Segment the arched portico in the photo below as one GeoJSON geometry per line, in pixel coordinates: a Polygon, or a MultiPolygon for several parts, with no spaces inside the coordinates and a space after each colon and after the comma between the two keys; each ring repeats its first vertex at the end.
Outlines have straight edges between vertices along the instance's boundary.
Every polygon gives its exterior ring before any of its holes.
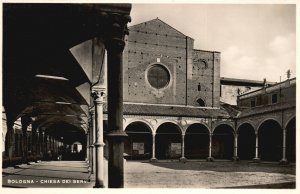
{"type": "Polygon", "coordinates": [[[135,121],[137,122],[130,123],[125,129],[126,134],[127,132],[128,138],[125,140],[124,145],[124,149],[127,156],[125,157],[128,159],[150,159],[152,155],[152,132],[148,125],[147,125],[143,122],[135,121]]]}
{"type": "Polygon", "coordinates": [[[226,124],[220,124],[214,129],[212,139],[212,155],[214,158],[221,159],[232,159],[234,151],[234,131],[232,127],[226,124]]]}
{"type": "Polygon", "coordinates": [[[187,129],[185,135],[185,155],[187,159],[203,159],[207,157],[208,157],[209,145],[209,132],[208,128],[204,125],[202,124],[197,123],[190,125],[187,129]]]}
{"type": "Polygon", "coordinates": [[[175,124],[170,122],[167,122],[162,124],[158,127],[156,131],[155,144],[156,155],[157,159],[179,159],[182,153],[181,151],[182,141],[182,133],[178,125],[175,124]]]}
{"type": "Polygon", "coordinates": [[[238,153],[237,151],[239,159],[244,160],[252,160],[255,156],[255,132],[254,128],[251,124],[247,123],[243,123],[243,124],[239,126],[237,134],[238,134],[238,149],[237,147],[238,153]]]}
{"type": "Polygon", "coordinates": [[[272,161],[278,161],[281,159],[282,155],[282,141],[283,137],[282,134],[282,129],[279,123],[276,121],[272,119],[268,119],[261,123],[258,129],[258,139],[259,155],[261,160],[272,161]]]}
{"type": "Polygon", "coordinates": [[[296,117],[293,117],[288,123],[285,130],[286,130],[286,157],[289,162],[296,162],[296,117]]]}

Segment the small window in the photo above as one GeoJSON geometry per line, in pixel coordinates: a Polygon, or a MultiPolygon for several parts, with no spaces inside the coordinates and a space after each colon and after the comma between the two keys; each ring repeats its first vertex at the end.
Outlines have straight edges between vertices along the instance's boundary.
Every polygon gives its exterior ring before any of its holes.
{"type": "Polygon", "coordinates": [[[198,85],[198,91],[201,91],[201,86],[199,82],[198,85]]]}
{"type": "Polygon", "coordinates": [[[278,95],[276,94],[272,94],[272,104],[279,102],[278,101],[278,95]]]}
{"type": "Polygon", "coordinates": [[[197,101],[197,103],[200,105],[198,106],[205,107],[205,103],[200,97],[197,101]]]}
{"type": "Polygon", "coordinates": [[[251,102],[251,107],[255,107],[256,103],[255,104],[255,99],[252,99],[251,102]]]}

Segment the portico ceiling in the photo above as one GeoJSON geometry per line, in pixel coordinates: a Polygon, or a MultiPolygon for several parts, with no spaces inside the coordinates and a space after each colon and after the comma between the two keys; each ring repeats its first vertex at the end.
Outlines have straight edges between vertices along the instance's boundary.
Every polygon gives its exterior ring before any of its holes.
{"type": "MultiPolygon", "coordinates": [[[[88,107],[92,105],[89,98],[90,94],[90,87],[95,83],[93,77],[98,76],[102,73],[100,72],[96,75],[93,71],[93,75],[88,75],[81,64],[77,61],[70,51],[71,48],[87,40],[97,37],[104,39],[103,35],[108,21],[104,17],[107,13],[114,12],[121,14],[128,14],[130,10],[130,5],[122,4],[23,4],[11,4],[5,3],[3,6],[3,104],[5,108],[6,114],[9,119],[14,121],[20,117],[25,116],[33,118],[36,126],[49,128],[54,125],[57,129],[60,123],[62,128],[66,125],[71,126],[79,131],[86,130],[88,126],[88,107]]],[[[103,65],[92,63],[97,66],[103,65]]]]}

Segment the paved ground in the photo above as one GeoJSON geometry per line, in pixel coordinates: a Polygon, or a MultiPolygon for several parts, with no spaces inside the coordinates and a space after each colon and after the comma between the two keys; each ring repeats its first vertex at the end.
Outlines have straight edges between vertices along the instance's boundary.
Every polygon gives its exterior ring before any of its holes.
{"type": "Polygon", "coordinates": [[[2,179],[3,187],[34,187],[61,188],[68,187],[72,188],[77,187],[91,187],[95,184],[88,182],[90,175],[88,172],[88,168],[86,163],[82,161],[52,161],[50,162],[32,163],[32,165],[21,165],[17,168],[13,168],[11,167],[2,169],[2,179]]]}
{"type": "Polygon", "coordinates": [[[173,162],[148,163],[138,162],[126,162],[125,186],[128,187],[138,188],[142,187],[151,188],[225,188],[295,188],[295,183],[296,179],[295,172],[295,165],[280,166],[276,163],[263,163],[257,164],[246,162],[229,162],[225,161],[211,162],[201,162],[189,162],[185,163],[173,162]]]}
{"type": "MultiPolygon", "coordinates": [[[[214,162],[196,161],[184,163],[174,162],[167,162],[151,163],[140,161],[127,161],[125,164],[125,187],[128,188],[226,188],[294,188],[296,179],[295,172],[295,165],[280,166],[276,163],[264,163],[256,164],[248,162],[237,162],[220,161],[214,162]]],[[[35,163],[31,165],[20,165],[19,168],[4,168],[2,177],[3,187],[57,187],[87,187],[92,188],[94,184],[93,179],[88,172],[88,168],[86,162],[74,161],[53,161],[49,162],[35,163]],[[92,178],[91,182],[88,181],[92,178]]]]}

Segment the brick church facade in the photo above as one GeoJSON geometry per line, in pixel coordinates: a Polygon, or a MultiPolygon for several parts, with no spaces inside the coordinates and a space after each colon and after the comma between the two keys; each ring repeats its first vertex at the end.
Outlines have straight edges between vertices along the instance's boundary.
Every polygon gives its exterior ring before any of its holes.
{"type": "MultiPolygon", "coordinates": [[[[252,116],[255,117],[256,111],[252,110],[254,114],[242,119],[238,118],[243,112],[243,108],[220,101],[221,90],[221,82],[224,86],[224,77],[220,82],[221,52],[195,49],[193,38],[187,36],[167,24],[160,19],[156,19],[148,21],[129,27],[130,35],[125,38],[126,44],[123,55],[123,61],[124,67],[123,71],[124,119],[124,130],[130,136],[125,142],[125,151],[127,159],[149,159],[153,161],[164,159],[179,159],[183,161],[190,159],[206,159],[210,161],[217,159],[237,159],[241,158],[249,160],[263,158],[273,148],[260,148],[254,144],[261,138],[258,134],[259,124],[255,125],[250,122],[252,116]],[[248,132],[252,138],[248,147],[243,144],[247,139],[248,132]],[[249,133],[247,126],[247,118],[253,127],[249,133]]],[[[280,154],[275,158],[264,158],[268,160],[282,160],[282,151],[283,125],[287,124],[294,115],[289,116],[282,123],[279,119],[275,120],[268,115],[260,115],[255,122],[269,121],[270,127],[279,123],[279,133],[274,135],[281,146],[277,147],[280,154]]],[[[271,83],[265,84],[255,81],[247,80],[243,81],[239,80],[240,87],[247,87],[252,84],[254,86],[252,91],[266,87],[271,87],[271,83]]],[[[290,148],[290,158],[294,160],[293,152],[294,148],[290,148]]],[[[238,82],[233,79],[225,83],[234,86],[231,82],[238,82]]],[[[288,111],[295,112],[294,103],[288,111]]]]}

